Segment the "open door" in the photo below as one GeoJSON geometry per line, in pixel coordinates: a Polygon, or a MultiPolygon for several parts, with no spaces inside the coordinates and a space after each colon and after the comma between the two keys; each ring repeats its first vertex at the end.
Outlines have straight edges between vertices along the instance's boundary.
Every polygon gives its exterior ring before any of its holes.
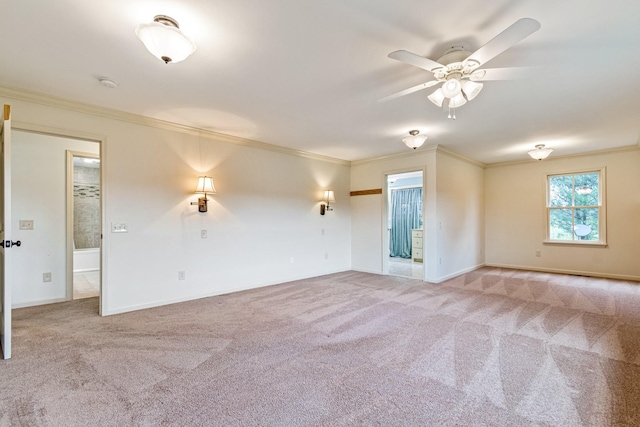
{"type": "Polygon", "coordinates": [[[11,356],[11,323],[12,317],[11,284],[9,280],[11,251],[11,208],[10,204],[11,192],[11,169],[10,165],[11,153],[11,130],[10,105],[4,105],[0,127],[0,246],[0,342],[3,358],[8,360],[11,356]]]}

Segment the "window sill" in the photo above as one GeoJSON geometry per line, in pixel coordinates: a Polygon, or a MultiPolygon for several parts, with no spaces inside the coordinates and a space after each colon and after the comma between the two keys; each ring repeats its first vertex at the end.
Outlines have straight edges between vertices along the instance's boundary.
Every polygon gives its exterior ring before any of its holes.
{"type": "Polygon", "coordinates": [[[562,241],[548,240],[544,240],[543,243],[545,245],[571,246],[577,246],[600,247],[606,247],[609,245],[605,242],[599,241],[562,241]]]}

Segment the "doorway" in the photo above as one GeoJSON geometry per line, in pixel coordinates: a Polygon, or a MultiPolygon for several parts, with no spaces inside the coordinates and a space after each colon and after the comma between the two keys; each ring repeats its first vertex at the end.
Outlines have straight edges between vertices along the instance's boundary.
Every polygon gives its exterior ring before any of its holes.
{"type": "MultiPolygon", "coordinates": [[[[21,251],[14,252],[12,297],[14,308],[26,307],[72,300],[74,268],[73,249],[73,223],[70,219],[70,214],[73,210],[72,184],[73,168],[70,164],[68,151],[82,153],[85,157],[99,159],[101,143],[98,139],[92,140],[76,137],[55,135],[37,128],[27,128],[12,131],[12,177],[11,210],[13,217],[13,235],[22,242],[21,251]]],[[[99,260],[97,274],[98,288],[101,297],[101,251],[99,243],[97,248],[92,248],[99,260]]],[[[98,206],[101,206],[100,189],[102,184],[100,180],[93,195],[97,197],[98,206]]],[[[98,230],[101,230],[101,207],[98,207],[97,218],[98,230]]],[[[96,170],[97,176],[101,174],[101,168],[96,170]]]]}
{"type": "Polygon", "coordinates": [[[424,279],[424,264],[423,179],[423,171],[419,170],[386,175],[387,204],[386,208],[387,218],[387,248],[388,274],[396,276],[424,279]]]}
{"type": "Polygon", "coordinates": [[[68,258],[71,262],[70,270],[73,274],[68,283],[67,297],[73,300],[100,296],[100,249],[101,245],[100,166],[100,158],[97,154],[67,150],[67,248],[68,258]]]}

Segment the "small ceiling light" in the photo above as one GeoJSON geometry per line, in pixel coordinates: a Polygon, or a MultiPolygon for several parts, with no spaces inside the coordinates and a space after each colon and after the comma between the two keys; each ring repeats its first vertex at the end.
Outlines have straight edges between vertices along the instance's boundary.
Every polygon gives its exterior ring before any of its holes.
{"type": "Polygon", "coordinates": [[[462,85],[462,91],[467,101],[471,101],[479,94],[483,87],[483,83],[477,83],[473,81],[467,80],[462,85]]]}
{"type": "Polygon", "coordinates": [[[143,43],[149,52],[166,63],[172,62],[175,63],[182,61],[192,54],[196,49],[195,43],[180,30],[177,21],[170,17],[163,15],[158,15],[154,17],[153,22],[139,25],[136,29],[136,34],[143,43]]]}
{"type": "Polygon", "coordinates": [[[434,104],[439,107],[442,107],[445,97],[441,88],[439,88],[427,97],[434,104]]]}
{"type": "Polygon", "coordinates": [[[415,149],[423,145],[428,136],[420,135],[418,130],[412,130],[408,133],[411,135],[402,139],[402,141],[407,147],[415,149]]]}
{"type": "Polygon", "coordinates": [[[545,144],[539,144],[537,145],[536,145],[534,150],[529,151],[528,153],[533,159],[540,160],[547,158],[551,153],[554,150],[550,148],[545,148],[545,144]]]}
{"type": "Polygon", "coordinates": [[[449,98],[453,98],[460,94],[461,90],[461,84],[459,80],[455,78],[451,78],[445,82],[442,86],[442,92],[445,97],[449,98]]]}
{"type": "Polygon", "coordinates": [[[321,201],[320,210],[320,214],[324,216],[326,211],[333,211],[333,207],[330,206],[330,203],[333,202],[335,203],[335,196],[334,191],[330,190],[325,190],[323,194],[323,200],[321,201]]]}
{"type": "Polygon", "coordinates": [[[191,205],[198,205],[199,209],[198,208],[199,212],[207,212],[207,203],[209,199],[207,198],[207,194],[216,194],[216,192],[213,181],[213,178],[205,176],[198,177],[198,182],[194,193],[199,194],[204,194],[204,197],[200,197],[197,202],[191,202],[191,205]]]}

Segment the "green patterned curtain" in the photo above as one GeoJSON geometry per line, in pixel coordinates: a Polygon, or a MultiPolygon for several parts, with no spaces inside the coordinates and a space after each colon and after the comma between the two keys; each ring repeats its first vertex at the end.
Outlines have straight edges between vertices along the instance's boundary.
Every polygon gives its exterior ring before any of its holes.
{"type": "Polygon", "coordinates": [[[407,189],[391,190],[391,219],[390,242],[390,257],[411,258],[411,229],[421,228],[422,196],[422,188],[411,188],[407,189]]]}

